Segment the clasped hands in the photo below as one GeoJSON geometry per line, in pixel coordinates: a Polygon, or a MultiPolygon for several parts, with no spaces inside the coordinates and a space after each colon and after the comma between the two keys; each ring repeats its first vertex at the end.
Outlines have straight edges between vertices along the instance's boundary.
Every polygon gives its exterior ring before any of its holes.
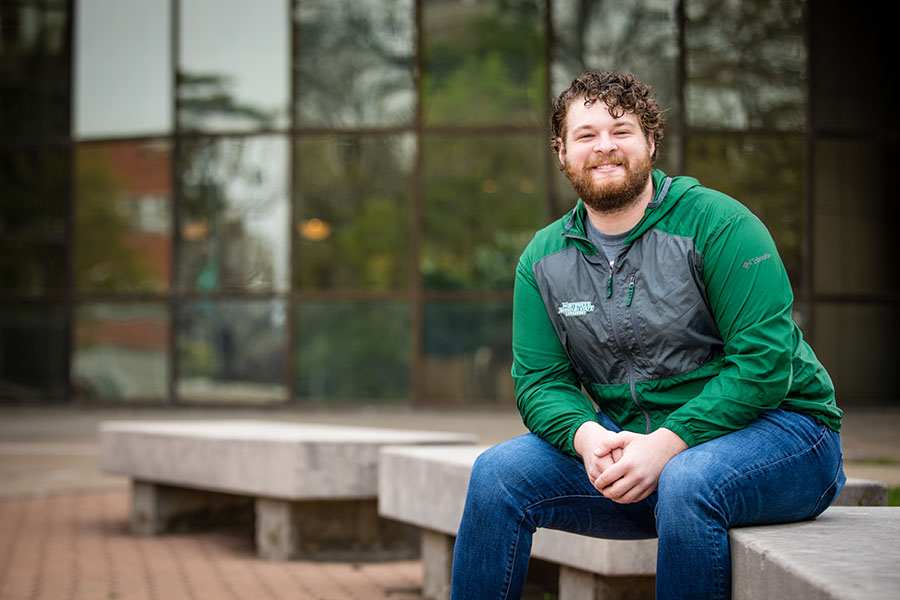
{"type": "Polygon", "coordinates": [[[641,501],[656,490],[661,472],[668,462],[676,455],[687,448],[687,444],[676,434],[668,429],[662,428],[645,435],[625,431],[617,433],[608,430],[595,422],[586,422],[579,427],[574,438],[575,448],[583,460],[587,475],[592,485],[606,497],[618,503],[631,503],[641,501]]]}

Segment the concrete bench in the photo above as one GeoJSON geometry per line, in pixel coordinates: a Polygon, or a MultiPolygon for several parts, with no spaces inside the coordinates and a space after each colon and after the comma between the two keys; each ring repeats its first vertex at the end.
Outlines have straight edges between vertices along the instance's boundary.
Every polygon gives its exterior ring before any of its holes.
{"type": "MultiPolygon", "coordinates": [[[[385,517],[417,526],[422,529],[422,546],[424,597],[434,600],[448,598],[453,544],[462,514],[471,468],[478,455],[487,448],[480,446],[449,447],[432,446],[413,448],[386,447],[381,450],[379,474],[379,513],[385,517]]],[[[655,539],[630,541],[600,539],[540,528],[534,536],[532,557],[559,565],[559,600],[635,598],[652,597],[655,580],[657,543],[655,539]]],[[[886,504],[887,492],[884,484],[851,479],[837,502],[843,504],[886,504]]],[[[777,594],[769,598],[784,596],[777,594]]]]}
{"type": "Polygon", "coordinates": [[[101,470],[130,477],[133,483],[131,529],[135,534],[158,534],[182,524],[204,519],[212,511],[222,511],[237,504],[255,510],[254,529],[258,556],[271,560],[284,560],[296,557],[342,560],[347,559],[407,557],[418,553],[418,535],[412,527],[378,517],[376,498],[379,448],[386,445],[473,444],[476,436],[465,434],[257,421],[106,421],[99,426],[101,470]]]}
{"type": "Polygon", "coordinates": [[[832,506],[815,520],[781,525],[738,528],[729,531],[732,551],[733,600],[769,600],[773,598],[864,600],[900,597],[900,507],[832,506]]]}

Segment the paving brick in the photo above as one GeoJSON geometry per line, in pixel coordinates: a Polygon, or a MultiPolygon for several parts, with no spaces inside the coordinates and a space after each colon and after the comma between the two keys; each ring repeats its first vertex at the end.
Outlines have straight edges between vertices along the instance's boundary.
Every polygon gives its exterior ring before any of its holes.
{"type": "Polygon", "coordinates": [[[368,563],[268,562],[255,557],[251,536],[222,532],[152,537],[132,536],[127,530],[129,491],[111,491],[0,499],[0,600],[242,600],[247,598],[281,600],[421,600],[421,564],[416,561],[368,563]]]}

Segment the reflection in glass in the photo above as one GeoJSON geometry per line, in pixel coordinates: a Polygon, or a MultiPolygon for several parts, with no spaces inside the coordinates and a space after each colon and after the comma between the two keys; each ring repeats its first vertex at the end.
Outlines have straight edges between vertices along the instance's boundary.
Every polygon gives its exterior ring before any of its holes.
{"type": "Polygon", "coordinates": [[[75,131],[77,137],[123,136],[142,133],[165,134],[171,130],[171,96],[172,92],[170,26],[170,0],[158,0],[124,3],[120,0],[93,0],[76,3],[76,61],[77,65],[75,131]]]}
{"type": "Polygon", "coordinates": [[[835,0],[816,0],[808,9],[811,54],[810,59],[810,96],[812,127],[818,132],[886,135],[897,136],[900,131],[900,122],[896,117],[896,95],[892,92],[900,55],[900,38],[896,34],[897,3],[881,5],[880,10],[848,10],[847,2],[835,0]]]}
{"type": "Polygon", "coordinates": [[[181,0],[179,53],[178,62],[178,119],[182,128],[212,131],[256,129],[262,127],[285,127],[288,122],[289,86],[289,29],[287,0],[257,0],[253,2],[238,0],[181,0]]]}
{"type": "Polygon", "coordinates": [[[544,155],[549,152],[545,136],[528,133],[473,136],[434,134],[424,137],[424,228],[420,266],[425,287],[432,289],[512,289],[515,267],[522,251],[535,232],[545,221],[545,198],[544,155]]]}
{"type": "Polygon", "coordinates": [[[552,4],[554,38],[551,93],[556,96],[569,86],[573,79],[586,70],[593,69],[629,72],[652,87],[667,122],[678,122],[680,110],[677,86],[679,52],[677,40],[676,0],[642,0],[638,2],[630,0],[555,0],[552,4]]]}
{"type": "Polygon", "coordinates": [[[412,0],[381,0],[377,2],[361,2],[357,0],[302,0],[295,12],[298,75],[295,111],[299,125],[338,127],[357,127],[402,125],[412,122],[415,110],[415,91],[413,79],[414,33],[415,13],[412,0]]]}
{"type": "Polygon", "coordinates": [[[814,349],[829,373],[835,385],[839,405],[872,405],[893,403],[896,396],[896,342],[900,329],[900,307],[896,304],[852,304],[818,303],[815,307],[815,326],[814,349]]]}
{"type": "Polygon", "coordinates": [[[76,285],[80,291],[113,292],[166,291],[170,281],[171,211],[171,150],[168,141],[150,141],[81,145],[77,151],[77,181],[75,255],[76,285]]]}
{"type": "Polygon", "coordinates": [[[685,89],[688,123],[693,126],[730,129],[773,128],[781,130],[801,130],[805,124],[806,54],[804,40],[803,3],[794,0],[687,0],[685,34],[687,80],[685,89]]]}
{"type": "Polygon", "coordinates": [[[0,2],[0,139],[17,136],[42,135],[68,136],[70,127],[70,96],[71,63],[70,48],[70,2],[65,0],[46,0],[42,2],[0,2]]]}
{"type": "Polygon", "coordinates": [[[286,321],[285,302],[278,300],[237,301],[201,300],[182,304],[178,311],[177,332],[178,371],[177,392],[180,400],[188,402],[217,403],[273,403],[286,401],[287,391],[284,384],[286,351],[286,321]]]}
{"type": "Polygon", "coordinates": [[[0,149],[0,294],[22,294],[35,295],[51,292],[62,292],[66,286],[67,189],[70,177],[70,162],[68,150],[46,146],[40,148],[0,149]]]}
{"type": "Polygon", "coordinates": [[[294,234],[296,238],[295,284],[302,289],[349,288],[386,290],[407,287],[410,274],[410,213],[412,180],[415,158],[415,144],[412,135],[400,136],[379,136],[305,137],[296,142],[296,202],[294,234]]]}
{"type": "Polygon", "coordinates": [[[895,227],[900,218],[900,211],[893,195],[894,167],[897,163],[900,143],[885,141],[858,141],[842,139],[833,141],[819,141],[815,148],[814,280],[816,293],[879,293],[900,291],[900,279],[894,276],[897,258],[900,254],[900,240],[895,227]]]}
{"type": "Polygon", "coordinates": [[[352,402],[356,403],[409,401],[410,395],[410,371],[411,321],[409,305],[401,302],[305,301],[295,308],[295,347],[293,353],[294,386],[296,395],[301,401],[316,403],[352,402]]]}
{"type": "Polygon", "coordinates": [[[516,400],[510,373],[511,365],[512,306],[510,302],[430,302],[425,305],[423,400],[429,404],[451,405],[456,404],[511,404],[516,400]]]}
{"type": "Polygon", "coordinates": [[[0,304],[0,401],[11,402],[38,400],[62,400],[66,384],[66,371],[67,329],[64,309],[61,305],[31,303],[27,304],[0,304]]]}
{"type": "Polygon", "coordinates": [[[543,13],[545,9],[543,0],[521,0],[513,3],[500,0],[425,0],[423,8],[424,22],[424,54],[423,95],[425,122],[431,125],[446,124],[503,124],[530,125],[543,123],[545,71],[543,64],[544,43],[543,13]]]}
{"type": "Polygon", "coordinates": [[[134,400],[164,402],[168,395],[169,365],[169,317],[166,305],[159,303],[140,304],[90,304],[77,307],[74,326],[71,385],[75,396],[90,400],[134,400]]]}
{"type": "Polygon", "coordinates": [[[774,239],[796,294],[802,281],[803,238],[805,234],[804,185],[805,145],[802,137],[782,137],[746,136],[738,137],[697,135],[690,138],[687,151],[687,172],[698,179],[703,185],[730,195],[746,206],[763,221],[774,239]]]}
{"type": "Polygon", "coordinates": [[[288,286],[289,226],[289,208],[287,186],[287,141],[279,135],[247,138],[225,138],[185,141],[180,150],[178,169],[181,201],[178,219],[178,232],[181,242],[178,270],[179,289],[202,292],[286,290],[288,286]]]}

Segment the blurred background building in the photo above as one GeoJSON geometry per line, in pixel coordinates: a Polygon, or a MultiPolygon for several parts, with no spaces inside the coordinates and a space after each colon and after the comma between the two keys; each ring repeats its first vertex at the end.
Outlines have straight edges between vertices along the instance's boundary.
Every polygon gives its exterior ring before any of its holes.
{"type": "Polygon", "coordinates": [[[796,296],[796,319],[833,376],[842,406],[896,405],[893,372],[900,307],[896,192],[890,192],[900,137],[889,90],[898,71],[897,8],[889,3],[876,10],[827,0],[0,0],[0,402],[21,404],[236,405],[508,405],[514,401],[510,377],[511,289],[516,258],[536,229],[567,211],[575,200],[548,146],[549,101],[586,67],[630,71],[653,85],[668,121],[658,166],[670,174],[690,174],[746,203],[769,225],[787,266],[796,296]]]}

